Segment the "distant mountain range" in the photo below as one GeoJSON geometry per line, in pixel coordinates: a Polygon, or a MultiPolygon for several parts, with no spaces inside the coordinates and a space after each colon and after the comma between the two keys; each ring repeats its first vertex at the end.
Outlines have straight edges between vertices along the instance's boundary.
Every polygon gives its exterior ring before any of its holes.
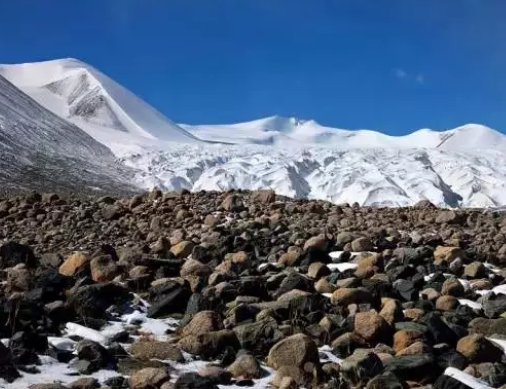
{"type": "Polygon", "coordinates": [[[137,188],[155,185],[164,189],[217,190],[233,188],[253,189],[268,187],[288,196],[320,198],[338,202],[357,202],[373,205],[409,205],[421,199],[428,199],[442,206],[506,206],[506,135],[482,125],[470,124],[446,131],[422,129],[404,136],[391,136],[372,130],[347,130],[322,126],[315,121],[275,116],[244,123],[217,125],[192,125],[175,123],[110,78],[91,66],[75,59],[62,59],[53,61],[0,66],[0,164],[5,167],[0,174],[0,179],[11,186],[26,187],[30,182],[23,173],[26,166],[32,166],[32,172],[48,185],[52,185],[51,160],[59,160],[62,183],[70,181],[86,187],[107,188],[137,188]]]}

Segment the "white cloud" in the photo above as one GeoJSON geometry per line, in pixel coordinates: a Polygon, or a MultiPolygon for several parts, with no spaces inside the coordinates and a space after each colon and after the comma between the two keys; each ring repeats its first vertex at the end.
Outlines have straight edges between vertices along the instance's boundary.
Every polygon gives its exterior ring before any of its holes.
{"type": "Polygon", "coordinates": [[[408,73],[405,69],[401,68],[395,68],[393,71],[394,76],[399,79],[404,80],[406,80],[406,82],[414,82],[418,84],[424,84],[425,80],[425,76],[421,73],[415,74],[408,73]]]}
{"type": "Polygon", "coordinates": [[[407,75],[406,71],[401,68],[399,68],[394,70],[394,73],[397,78],[406,78],[407,76],[407,75]]]}

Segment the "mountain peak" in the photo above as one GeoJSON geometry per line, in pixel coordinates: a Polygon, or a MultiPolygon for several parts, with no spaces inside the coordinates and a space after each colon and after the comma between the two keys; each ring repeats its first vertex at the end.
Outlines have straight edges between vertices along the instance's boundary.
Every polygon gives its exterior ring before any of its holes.
{"type": "Polygon", "coordinates": [[[155,141],[190,143],[201,143],[201,141],[170,120],[131,92],[95,68],[75,58],[65,58],[56,60],[15,65],[0,65],[0,74],[58,115],[84,129],[110,147],[127,144],[155,141]],[[120,138],[118,132],[122,133],[120,138]]]}

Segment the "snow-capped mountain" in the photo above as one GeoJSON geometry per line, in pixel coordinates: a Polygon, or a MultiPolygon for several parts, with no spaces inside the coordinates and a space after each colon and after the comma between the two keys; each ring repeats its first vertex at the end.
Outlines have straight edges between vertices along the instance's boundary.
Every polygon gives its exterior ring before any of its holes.
{"type": "Polygon", "coordinates": [[[298,144],[305,145],[337,147],[346,149],[353,148],[434,148],[452,151],[481,148],[490,149],[506,150],[506,136],[490,128],[476,124],[470,124],[457,128],[445,131],[436,131],[428,129],[421,129],[404,136],[390,136],[377,131],[365,130],[347,130],[323,126],[313,120],[303,120],[295,118],[286,118],[278,116],[275,116],[248,122],[226,125],[180,125],[185,129],[201,139],[218,141],[236,144],[249,144],[280,145],[287,144],[291,146],[298,144]]]}
{"type": "Polygon", "coordinates": [[[96,189],[110,189],[127,188],[126,177],[131,173],[128,168],[117,166],[113,152],[77,127],[50,112],[32,99],[0,75],[0,184],[1,188],[53,188],[60,187],[82,189],[86,186],[96,189]]]}
{"type": "Polygon", "coordinates": [[[93,67],[76,59],[62,59],[52,61],[0,66],[0,75],[2,75],[38,102],[57,115],[73,123],[119,154],[133,150],[140,151],[143,147],[158,146],[162,142],[197,143],[201,141],[170,120],[125,88],[93,67]]]}
{"type": "MultiPolygon", "coordinates": [[[[403,136],[390,136],[377,131],[340,129],[323,126],[313,120],[304,120],[275,116],[244,123],[217,125],[175,124],[123,87],[88,64],[72,59],[17,65],[0,65],[0,73],[25,93],[24,99],[31,97],[54,114],[48,122],[54,123],[54,117],[59,116],[58,127],[63,133],[47,132],[57,139],[69,139],[60,154],[87,154],[80,137],[72,137],[78,127],[111,150],[126,167],[136,169],[134,184],[143,188],[155,186],[165,189],[211,190],[272,188],[281,195],[327,199],[334,202],[358,202],[365,205],[405,206],[425,198],[441,206],[497,207],[506,204],[506,135],[481,125],[471,124],[444,131],[422,129],[403,136]]],[[[27,147],[16,138],[21,135],[14,121],[2,124],[11,137],[11,154],[27,147]]],[[[15,96],[5,105],[14,111],[19,97],[15,96]]],[[[107,175],[117,175],[117,171],[108,166],[100,171],[107,175]]],[[[46,136],[43,128],[37,122],[31,127],[46,136]]],[[[37,140],[31,145],[34,150],[41,149],[37,140]]]]}

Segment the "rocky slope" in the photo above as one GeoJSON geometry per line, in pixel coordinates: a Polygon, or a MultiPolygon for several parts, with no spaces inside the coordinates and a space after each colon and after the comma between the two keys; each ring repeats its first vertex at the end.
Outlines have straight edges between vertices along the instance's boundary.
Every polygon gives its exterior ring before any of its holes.
{"type": "Polygon", "coordinates": [[[133,176],[133,170],[117,164],[115,157],[109,149],[75,126],[48,111],[0,75],[0,184],[3,188],[33,189],[37,188],[42,190],[55,189],[114,192],[133,187],[126,181],[133,176]]]}
{"type": "Polygon", "coordinates": [[[409,208],[371,208],[283,198],[269,191],[176,193],[152,192],[128,198],[76,198],[47,194],[5,198],[0,201],[0,265],[2,281],[0,295],[0,386],[13,389],[30,387],[35,389],[96,388],[168,389],[257,387],[296,388],[405,388],[409,387],[458,388],[495,388],[506,384],[505,336],[506,288],[506,213],[477,210],[442,211],[426,201],[409,208]]]}

